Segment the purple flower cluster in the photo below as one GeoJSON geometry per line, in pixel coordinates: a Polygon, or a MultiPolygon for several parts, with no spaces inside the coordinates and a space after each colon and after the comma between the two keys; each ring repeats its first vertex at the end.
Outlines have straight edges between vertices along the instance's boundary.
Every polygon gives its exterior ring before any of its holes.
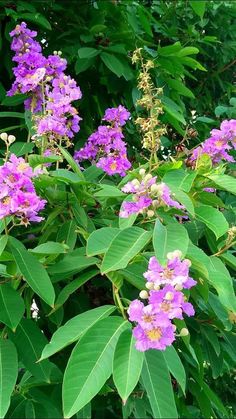
{"type": "Polygon", "coordinates": [[[75,152],[74,159],[79,163],[84,160],[91,160],[97,163],[95,164],[109,175],[119,174],[121,176],[125,176],[126,172],[131,166],[131,165],[127,157],[127,153],[126,144],[123,140],[124,136],[121,128],[129,118],[130,114],[123,106],[120,105],[116,108],[108,108],[103,119],[111,124],[106,126],[100,125],[97,131],[90,136],[83,148],[75,152]]]}
{"type": "Polygon", "coordinates": [[[46,58],[42,53],[42,46],[34,39],[37,35],[37,32],[29,30],[24,22],[14,28],[10,35],[13,38],[11,48],[15,53],[13,60],[18,64],[13,70],[16,79],[8,93],[9,96],[19,93],[29,93],[30,97],[25,102],[26,109],[30,109],[32,113],[42,112],[42,116],[37,116],[36,123],[37,135],[46,135],[48,139],[54,141],[59,137],[72,138],[79,130],[79,124],[80,118],[77,111],[71,104],[74,100],[79,100],[82,96],[81,91],[74,80],[64,74],[67,64],[66,60],[61,58],[59,54],[50,55],[46,58]]]}
{"type": "Polygon", "coordinates": [[[165,205],[169,207],[173,207],[177,209],[184,209],[184,206],[172,198],[171,192],[169,188],[166,184],[162,182],[158,184],[156,175],[154,178],[151,174],[145,174],[145,170],[141,168],[140,172],[141,179],[135,179],[127,183],[122,189],[123,192],[132,194],[132,201],[124,201],[121,208],[120,215],[121,218],[128,218],[132,214],[146,213],[150,216],[154,216],[154,210],[158,207],[165,205]]]}
{"type": "Polygon", "coordinates": [[[223,160],[231,162],[235,162],[234,161],[233,157],[229,154],[229,150],[236,149],[236,120],[232,119],[233,120],[226,120],[222,122],[219,129],[213,129],[210,134],[212,135],[206,140],[198,147],[194,150],[191,156],[190,160],[195,161],[203,154],[209,155],[211,159],[213,164],[216,164],[223,160]]]}
{"type": "Polygon", "coordinates": [[[181,289],[188,289],[197,284],[189,275],[189,269],[191,262],[187,259],[181,261],[181,252],[177,250],[167,255],[168,259],[167,265],[164,267],[160,265],[156,258],[152,257],[149,262],[148,271],[143,275],[147,280],[146,288],[150,291],[141,291],[140,296],[147,299],[146,305],[137,299],[131,302],[128,310],[129,320],[137,323],[133,330],[133,334],[136,339],[136,348],[141,351],[145,351],[151,349],[165,350],[166,347],[171,345],[175,339],[175,332],[176,328],[172,321],[174,319],[183,319],[183,314],[190,316],[194,316],[194,310],[192,304],[187,301],[181,289]]]}
{"type": "Polygon", "coordinates": [[[23,158],[18,158],[12,153],[8,162],[4,163],[4,165],[0,167],[0,219],[9,216],[15,216],[20,219],[21,224],[27,225],[31,222],[39,222],[44,219],[38,215],[38,212],[44,208],[47,200],[43,200],[37,196],[32,180],[32,179],[36,174],[29,165],[23,158]]]}

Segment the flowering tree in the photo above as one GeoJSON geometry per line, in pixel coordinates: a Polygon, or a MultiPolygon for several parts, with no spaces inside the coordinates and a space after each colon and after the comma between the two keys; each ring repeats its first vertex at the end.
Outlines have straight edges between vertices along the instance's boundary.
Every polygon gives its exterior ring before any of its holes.
{"type": "Polygon", "coordinates": [[[46,57],[34,32],[23,22],[11,32],[15,79],[7,96],[27,95],[24,104],[28,139],[18,148],[15,136],[2,132],[0,137],[5,147],[0,173],[0,217],[1,221],[0,254],[1,261],[0,308],[1,335],[0,344],[0,417],[71,418],[99,417],[100,413],[114,417],[172,417],[227,417],[229,412],[209,383],[224,372],[232,370],[235,364],[233,325],[235,321],[236,303],[233,286],[233,278],[236,267],[235,247],[236,235],[234,202],[236,191],[234,175],[236,120],[224,120],[218,129],[213,129],[209,138],[195,148],[187,147],[183,137],[175,154],[168,149],[163,153],[162,140],[169,130],[161,116],[165,114],[165,101],[162,88],[156,86],[153,80],[154,61],[140,48],[133,53],[132,61],[139,71],[137,115],[133,115],[122,105],[108,108],[99,127],[86,141],[83,147],[72,153],[68,151],[82,123],[75,102],[83,97],[75,80],[67,74],[67,63],[58,51],[46,57]],[[126,126],[134,123],[140,128],[143,154],[134,163],[125,140],[126,126]]]}

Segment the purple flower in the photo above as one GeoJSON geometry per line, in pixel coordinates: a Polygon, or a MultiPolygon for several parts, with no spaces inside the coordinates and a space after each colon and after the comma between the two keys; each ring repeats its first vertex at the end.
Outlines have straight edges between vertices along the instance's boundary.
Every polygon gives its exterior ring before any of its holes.
{"type": "Polygon", "coordinates": [[[183,319],[183,311],[189,316],[194,315],[194,309],[190,303],[186,303],[184,299],[184,295],[181,291],[177,291],[172,285],[165,285],[163,289],[157,290],[151,290],[150,292],[149,303],[153,305],[158,312],[162,312],[166,314],[170,320],[176,318],[183,319]]]}
{"type": "Polygon", "coordinates": [[[103,120],[109,122],[114,122],[115,124],[115,126],[121,126],[125,125],[126,121],[128,120],[130,116],[130,112],[128,112],[126,108],[121,105],[120,105],[116,108],[108,108],[105,112],[105,116],[104,114],[103,120]]]}
{"type": "MultiPolygon", "coordinates": [[[[129,113],[122,107],[119,108],[112,108],[108,110],[108,115],[115,115],[114,117],[118,121],[118,115],[123,115],[122,118],[123,123],[117,122],[114,126],[99,126],[96,132],[90,135],[83,148],[75,152],[74,159],[79,163],[85,159],[91,160],[100,168],[109,175],[119,174],[121,176],[125,176],[128,169],[130,169],[131,165],[127,157],[127,151],[125,142],[123,140],[124,137],[120,126],[125,124],[125,119],[124,112],[129,113]]],[[[107,118],[104,120],[110,121],[112,120],[107,118]]],[[[119,116],[120,120],[121,122],[121,116],[119,116]]]]}
{"type": "Polygon", "coordinates": [[[39,222],[44,219],[38,215],[38,212],[42,210],[45,207],[46,201],[37,196],[34,186],[31,179],[37,175],[23,158],[18,158],[12,153],[8,162],[4,163],[4,165],[0,167],[0,183],[1,187],[0,198],[0,219],[9,216],[17,216],[22,224],[27,225],[31,222],[39,222]]]}
{"type": "Polygon", "coordinates": [[[139,324],[133,328],[133,334],[136,339],[136,343],[135,345],[137,350],[141,351],[145,351],[149,349],[155,349],[165,351],[166,347],[171,345],[175,339],[174,330],[173,324],[169,323],[169,326],[165,327],[157,326],[150,329],[143,329],[139,324]]]}

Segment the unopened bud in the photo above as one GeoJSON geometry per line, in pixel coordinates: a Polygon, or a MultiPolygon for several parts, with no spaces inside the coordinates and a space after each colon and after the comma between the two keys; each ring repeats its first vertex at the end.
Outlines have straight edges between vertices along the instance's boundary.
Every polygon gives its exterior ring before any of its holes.
{"type": "Polygon", "coordinates": [[[151,178],[152,180],[152,175],[151,174],[147,174],[144,178],[145,183],[146,182],[150,180],[151,178]]]}
{"type": "Polygon", "coordinates": [[[187,259],[184,259],[185,264],[189,265],[188,266],[189,268],[192,264],[191,260],[187,259]]]}
{"type": "Polygon", "coordinates": [[[147,299],[149,295],[147,291],[145,290],[141,290],[143,291],[140,291],[139,295],[141,299],[147,299]]]}
{"type": "Polygon", "coordinates": [[[152,187],[150,189],[152,190],[150,191],[154,193],[159,191],[160,189],[160,185],[154,184],[150,186],[152,187]]]}
{"type": "Polygon", "coordinates": [[[60,57],[62,55],[62,51],[58,51],[57,53],[60,57]]]}
{"type": "Polygon", "coordinates": [[[188,336],[189,334],[189,332],[187,328],[182,328],[179,334],[179,336],[184,337],[184,336],[188,336]]]}
{"type": "Polygon", "coordinates": [[[142,168],[139,170],[139,174],[142,176],[144,176],[146,172],[144,168],[142,168]]]}
{"type": "Polygon", "coordinates": [[[135,186],[139,186],[140,184],[141,183],[137,180],[139,179],[134,179],[130,182],[135,186]]]}
{"type": "Polygon", "coordinates": [[[152,290],[154,287],[154,283],[152,282],[146,282],[145,286],[146,286],[147,289],[152,290]]]}
{"type": "Polygon", "coordinates": [[[153,200],[152,202],[152,206],[155,208],[157,208],[159,205],[159,201],[157,200],[153,200]]]}
{"type": "Polygon", "coordinates": [[[8,143],[11,144],[15,142],[16,138],[14,135],[9,135],[8,138],[8,143]]]}
{"type": "Polygon", "coordinates": [[[7,133],[2,133],[1,132],[0,137],[3,141],[7,141],[8,137],[7,133]]]}
{"type": "Polygon", "coordinates": [[[58,52],[56,50],[52,52],[54,53],[52,54],[57,55],[58,52]]]}
{"type": "Polygon", "coordinates": [[[154,286],[154,290],[159,290],[160,288],[160,286],[156,284],[154,286]]]}
{"type": "Polygon", "coordinates": [[[173,292],[167,292],[165,296],[165,299],[170,301],[173,300],[174,296],[173,292]]]}
{"type": "Polygon", "coordinates": [[[182,252],[180,250],[176,250],[172,252],[168,252],[167,255],[167,259],[172,260],[170,259],[179,258],[179,260],[182,256],[182,252]]]}
{"type": "Polygon", "coordinates": [[[177,284],[175,287],[176,290],[178,291],[182,291],[183,287],[182,284],[177,284]]]}
{"type": "Polygon", "coordinates": [[[151,218],[152,217],[153,217],[155,213],[154,212],[153,210],[148,210],[147,212],[147,216],[151,218]]]}

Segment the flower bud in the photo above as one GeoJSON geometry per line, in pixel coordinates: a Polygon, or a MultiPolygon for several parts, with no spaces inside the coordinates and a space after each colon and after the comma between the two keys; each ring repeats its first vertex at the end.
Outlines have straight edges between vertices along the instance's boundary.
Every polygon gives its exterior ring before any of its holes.
{"type": "Polygon", "coordinates": [[[147,174],[144,178],[145,183],[146,182],[150,180],[151,178],[152,180],[152,175],[151,174],[147,174]]]}
{"type": "Polygon", "coordinates": [[[170,260],[175,258],[179,258],[179,260],[182,256],[182,252],[180,250],[176,250],[172,252],[168,252],[167,254],[167,258],[170,260]]]}
{"type": "Polygon", "coordinates": [[[160,286],[156,284],[154,286],[154,290],[159,290],[160,288],[160,286]]]}
{"type": "Polygon", "coordinates": [[[11,144],[15,142],[16,138],[14,135],[9,135],[8,138],[8,143],[11,144]]]}
{"type": "Polygon", "coordinates": [[[169,301],[173,300],[174,296],[173,292],[167,292],[165,296],[165,299],[169,301]]]}
{"type": "Polygon", "coordinates": [[[147,291],[145,290],[141,290],[143,291],[140,291],[139,295],[141,299],[147,299],[149,295],[147,291]]]}
{"type": "Polygon", "coordinates": [[[2,133],[1,132],[0,137],[3,141],[7,141],[8,137],[7,133],[2,133]]]}
{"type": "Polygon", "coordinates": [[[182,291],[183,287],[182,284],[177,284],[175,287],[176,290],[178,291],[182,291]]]}
{"type": "Polygon", "coordinates": [[[188,266],[189,268],[192,264],[191,260],[188,259],[184,259],[184,261],[188,266]]]}
{"type": "Polygon", "coordinates": [[[147,289],[152,290],[154,287],[154,283],[152,282],[146,282],[145,286],[146,286],[147,289]]]}
{"type": "Polygon", "coordinates": [[[60,57],[62,55],[62,51],[58,51],[57,53],[60,57]]]}
{"type": "Polygon", "coordinates": [[[179,336],[184,337],[189,335],[189,332],[187,328],[182,328],[179,334],[179,336]]]}
{"type": "Polygon", "coordinates": [[[144,176],[146,172],[147,171],[143,168],[142,167],[139,171],[139,174],[142,176],[144,176]]]}
{"type": "Polygon", "coordinates": [[[155,213],[154,212],[153,210],[148,210],[147,212],[147,216],[151,218],[152,217],[153,217],[155,213]]]}
{"type": "Polygon", "coordinates": [[[139,183],[138,179],[134,179],[130,182],[135,186],[140,186],[140,181],[139,183]]]}
{"type": "Polygon", "coordinates": [[[160,189],[160,185],[154,184],[150,186],[152,187],[150,189],[152,190],[150,191],[154,193],[159,191],[160,189]]]}
{"type": "Polygon", "coordinates": [[[53,50],[53,54],[56,55],[59,53],[55,50],[54,52],[53,50]]]}

